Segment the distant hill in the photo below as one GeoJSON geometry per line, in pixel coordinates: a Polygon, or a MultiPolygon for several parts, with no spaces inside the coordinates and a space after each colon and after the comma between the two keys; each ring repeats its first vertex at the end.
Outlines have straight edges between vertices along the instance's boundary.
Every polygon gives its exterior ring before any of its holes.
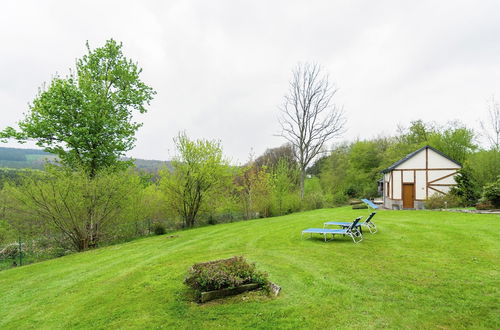
{"type": "MultiPolygon", "coordinates": [[[[37,149],[6,148],[0,146],[0,168],[29,169],[43,169],[46,162],[53,162],[57,160],[56,156],[50,153],[37,149]]],[[[141,170],[154,173],[166,166],[171,170],[171,162],[167,161],[153,160],[135,159],[134,162],[137,168],[141,170]]]]}

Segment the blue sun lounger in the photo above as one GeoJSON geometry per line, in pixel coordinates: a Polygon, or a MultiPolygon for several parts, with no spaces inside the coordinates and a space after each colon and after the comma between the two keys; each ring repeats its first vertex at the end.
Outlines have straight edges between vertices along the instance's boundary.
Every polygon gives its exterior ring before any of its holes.
{"type": "MultiPolygon", "coordinates": [[[[376,226],[372,221],[372,219],[376,213],[377,212],[372,212],[366,219],[365,221],[361,223],[357,223],[356,227],[362,234],[362,227],[367,227],[369,231],[373,234],[377,232],[377,230],[376,226]]],[[[330,221],[324,223],[324,227],[328,226],[329,225],[335,225],[340,226],[343,228],[347,228],[353,223],[351,222],[330,221]]],[[[360,221],[361,216],[355,219],[360,221]]]]}
{"type": "Polygon", "coordinates": [[[304,229],[301,236],[303,239],[303,235],[308,233],[312,235],[313,234],[323,234],[325,243],[327,240],[327,235],[330,234],[332,235],[332,240],[334,239],[334,235],[339,234],[343,235],[347,235],[351,237],[355,243],[359,243],[363,239],[361,233],[356,228],[357,223],[358,223],[360,218],[358,218],[351,223],[347,228],[339,229],[314,228],[304,229]]]}
{"type": "Polygon", "coordinates": [[[377,209],[380,208],[371,201],[367,199],[361,199],[361,201],[367,205],[369,207],[373,209],[377,209]]]}

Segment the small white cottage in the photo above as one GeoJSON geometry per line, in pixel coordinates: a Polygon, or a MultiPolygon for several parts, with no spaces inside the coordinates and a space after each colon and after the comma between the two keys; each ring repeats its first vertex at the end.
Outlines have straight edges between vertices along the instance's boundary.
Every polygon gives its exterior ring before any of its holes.
{"type": "Polygon", "coordinates": [[[395,209],[420,209],[424,208],[424,203],[426,199],[434,194],[447,194],[452,186],[456,185],[455,178],[457,171],[461,168],[461,164],[433,148],[429,146],[425,146],[408,155],[404,158],[396,162],[386,169],[381,172],[384,173],[382,182],[383,202],[384,208],[395,209]]]}

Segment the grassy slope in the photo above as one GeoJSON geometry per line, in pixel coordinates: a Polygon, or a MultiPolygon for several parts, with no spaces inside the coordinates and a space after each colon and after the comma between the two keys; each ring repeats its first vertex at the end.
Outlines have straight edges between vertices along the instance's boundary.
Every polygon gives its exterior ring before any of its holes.
{"type": "Polygon", "coordinates": [[[137,327],[254,327],[259,328],[336,327],[375,328],[386,327],[499,328],[498,274],[500,237],[498,215],[476,215],[456,213],[420,211],[381,211],[374,219],[380,229],[376,235],[366,234],[363,242],[357,245],[345,238],[326,243],[319,240],[300,239],[300,231],[305,228],[322,226],[324,220],[351,218],[368,212],[342,208],[314,211],[280,217],[221,225],[180,232],[178,238],[153,237],[0,272],[0,328],[137,327]],[[242,254],[269,273],[271,280],[284,287],[279,298],[272,299],[255,292],[201,305],[189,301],[189,295],[182,281],[188,267],[195,262],[227,257],[242,254]]]}

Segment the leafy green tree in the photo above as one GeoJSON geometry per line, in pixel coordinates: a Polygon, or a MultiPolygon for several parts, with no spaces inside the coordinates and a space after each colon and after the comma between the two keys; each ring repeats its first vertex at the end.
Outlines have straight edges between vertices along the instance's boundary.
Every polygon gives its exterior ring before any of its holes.
{"type": "Polygon", "coordinates": [[[385,155],[388,149],[394,141],[384,138],[377,138],[373,140],[358,141],[348,144],[337,146],[324,162],[319,175],[322,187],[325,192],[332,195],[335,204],[342,202],[346,202],[348,197],[363,197],[368,198],[377,196],[377,181],[380,176],[380,171],[386,166],[385,155]]]}
{"type": "Polygon", "coordinates": [[[8,127],[0,134],[0,138],[14,138],[21,142],[28,140],[35,140],[37,145],[58,156],[62,163],[72,168],[82,168],[90,177],[94,177],[102,168],[123,167],[127,164],[120,161],[120,157],[134,146],[135,140],[134,135],[141,124],[133,121],[133,112],[146,113],[145,105],[150,103],[155,91],[140,80],[141,70],[138,65],[125,57],[122,52],[122,44],[110,39],[102,47],[91,50],[87,42],[88,53],[76,61],[76,70],[65,78],[55,76],[47,88],[41,88],[24,119],[18,123],[19,129],[8,127]]]}
{"type": "Polygon", "coordinates": [[[474,131],[470,129],[458,122],[450,122],[447,127],[430,135],[428,139],[428,144],[434,147],[455,160],[462,163],[465,162],[469,155],[477,149],[477,146],[474,141],[475,137],[474,131]]]}
{"type": "Polygon", "coordinates": [[[349,169],[349,144],[345,143],[336,147],[322,164],[321,167],[319,176],[321,185],[323,190],[333,195],[336,200],[346,200],[340,196],[344,196],[350,184],[347,180],[347,173],[349,169]]]}
{"type": "Polygon", "coordinates": [[[495,208],[500,208],[500,176],[499,176],[496,181],[486,185],[484,188],[482,196],[482,200],[491,203],[491,205],[495,208]]]}
{"type": "Polygon", "coordinates": [[[272,173],[272,188],[274,200],[277,208],[278,214],[281,215],[285,213],[285,202],[287,195],[293,191],[296,186],[297,179],[299,175],[298,168],[297,166],[290,165],[286,158],[282,158],[278,160],[278,161],[272,173]]]}
{"type": "Polygon", "coordinates": [[[425,122],[421,120],[410,121],[410,126],[407,128],[400,126],[398,128],[399,133],[396,138],[399,143],[405,145],[411,146],[412,148],[415,146],[425,145],[427,142],[431,134],[436,131],[435,125],[425,122]]]}
{"type": "Polygon", "coordinates": [[[470,168],[475,181],[477,182],[478,187],[483,187],[488,184],[496,180],[497,177],[500,176],[500,152],[493,149],[488,151],[482,150],[477,152],[469,156],[467,164],[470,168]]]}
{"type": "Polygon", "coordinates": [[[171,172],[167,169],[161,171],[161,185],[171,206],[175,209],[178,215],[182,217],[185,227],[192,227],[196,224],[197,217],[200,211],[204,206],[208,206],[210,202],[207,198],[212,191],[217,189],[220,185],[226,183],[230,173],[228,163],[224,158],[220,142],[205,140],[190,140],[186,134],[179,134],[175,140],[177,150],[179,154],[172,162],[173,171],[171,172]]]}
{"type": "Polygon", "coordinates": [[[305,191],[304,198],[302,201],[302,210],[309,210],[321,208],[325,206],[325,195],[322,189],[319,178],[315,177],[307,178],[305,182],[305,191]]]}
{"type": "Polygon", "coordinates": [[[236,191],[243,209],[243,212],[246,219],[251,219],[258,215],[262,217],[266,217],[269,215],[272,204],[272,198],[273,188],[272,186],[273,182],[271,173],[268,170],[267,166],[260,167],[252,160],[241,169],[235,179],[236,191]]]}
{"type": "Polygon", "coordinates": [[[0,189],[0,250],[2,246],[2,245],[8,243],[12,243],[9,241],[14,241],[13,229],[12,228],[9,224],[6,219],[6,202],[7,200],[5,192],[3,189],[0,189]]]}
{"type": "Polygon", "coordinates": [[[455,178],[457,185],[451,189],[451,193],[459,198],[461,205],[466,206],[474,206],[477,202],[480,196],[480,188],[477,183],[474,177],[471,166],[465,165],[460,171],[459,169],[459,174],[455,178]]]}
{"type": "Polygon", "coordinates": [[[324,167],[326,162],[328,161],[329,155],[323,155],[315,160],[315,161],[307,170],[307,174],[314,176],[319,176],[323,167],[324,167]]]}

